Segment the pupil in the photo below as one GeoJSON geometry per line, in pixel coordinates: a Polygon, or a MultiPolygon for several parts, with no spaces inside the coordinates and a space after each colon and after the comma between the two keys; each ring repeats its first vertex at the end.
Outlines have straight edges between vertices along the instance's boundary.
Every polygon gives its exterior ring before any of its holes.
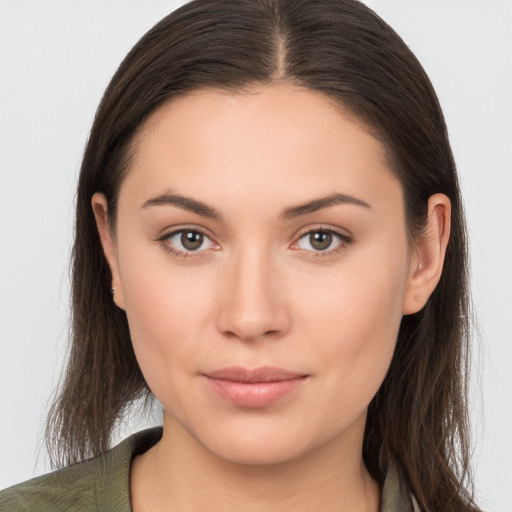
{"type": "Polygon", "coordinates": [[[195,232],[183,232],[181,236],[181,242],[184,247],[188,250],[197,250],[202,245],[203,241],[203,235],[199,233],[195,232]]]}
{"type": "Polygon", "coordinates": [[[325,250],[331,245],[332,241],[332,234],[328,232],[316,232],[310,235],[310,240],[312,247],[318,250],[325,250]]]}

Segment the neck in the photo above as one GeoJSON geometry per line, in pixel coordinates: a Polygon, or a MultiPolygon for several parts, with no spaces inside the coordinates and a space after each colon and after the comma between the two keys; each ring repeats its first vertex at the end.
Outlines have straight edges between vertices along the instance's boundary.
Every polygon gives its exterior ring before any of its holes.
{"type": "Polygon", "coordinates": [[[169,510],[200,511],[204,510],[252,512],[264,510],[268,512],[291,510],[298,512],[321,510],[325,512],[344,510],[377,512],[379,505],[380,489],[367,472],[362,459],[362,436],[356,440],[349,433],[320,447],[286,461],[269,464],[240,464],[220,458],[209,451],[172,419],[167,418],[164,422],[163,436],[160,442],[146,453],[136,458],[132,466],[131,479],[132,508],[134,512],[169,510]]]}

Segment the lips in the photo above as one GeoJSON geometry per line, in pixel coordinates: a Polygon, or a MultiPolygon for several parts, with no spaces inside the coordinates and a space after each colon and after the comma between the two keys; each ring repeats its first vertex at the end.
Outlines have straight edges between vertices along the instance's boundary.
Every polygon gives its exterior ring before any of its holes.
{"type": "Polygon", "coordinates": [[[264,407],[268,406],[294,391],[304,383],[308,376],[274,367],[261,367],[253,369],[247,369],[240,367],[229,367],[203,374],[211,390],[224,399],[239,407],[252,408],[264,407]]]}

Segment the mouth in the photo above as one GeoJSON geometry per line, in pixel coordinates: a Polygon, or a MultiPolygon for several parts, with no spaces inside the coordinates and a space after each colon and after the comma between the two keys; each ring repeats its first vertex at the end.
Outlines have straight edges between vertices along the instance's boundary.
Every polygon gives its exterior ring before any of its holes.
{"type": "Polygon", "coordinates": [[[303,385],[308,376],[274,367],[261,367],[253,369],[247,369],[240,367],[230,367],[221,369],[203,374],[209,386],[218,396],[239,407],[248,408],[259,408],[268,406],[281,399],[303,385]]]}

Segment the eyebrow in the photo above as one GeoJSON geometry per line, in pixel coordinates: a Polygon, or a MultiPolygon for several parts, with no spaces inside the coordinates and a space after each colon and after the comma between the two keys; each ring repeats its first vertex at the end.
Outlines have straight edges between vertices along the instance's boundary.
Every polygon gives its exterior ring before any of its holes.
{"type": "Polygon", "coordinates": [[[304,204],[292,207],[287,209],[282,213],[281,218],[284,220],[289,220],[297,217],[303,215],[315,212],[328,207],[341,204],[350,204],[360,206],[366,208],[371,209],[369,204],[362,200],[346,194],[335,193],[328,196],[312,200],[304,204]]]}
{"type": "Polygon", "coordinates": [[[172,205],[177,206],[195,213],[199,215],[217,220],[222,219],[222,215],[218,211],[204,203],[194,199],[170,192],[152,198],[148,200],[142,205],[141,209],[145,209],[152,206],[172,205]]]}
{"type": "MultiPolygon", "coordinates": [[[[341,204],[350,204],[371,209],[370,205],[362,200],[346,194],[335,193],[324,197],[315,199],[303,204],[285,209],[281,215],[281,220],[290,220],[300,216],[315,212],[328,207],[341,204]]],[[[141,209],[145,209],[154,206],[171,205],[180,207],[202,216],[218,220],[222,220],[222,214],[212,207],[195,199],[170,192],[148,199],[142,206],[141,209]]]]}

